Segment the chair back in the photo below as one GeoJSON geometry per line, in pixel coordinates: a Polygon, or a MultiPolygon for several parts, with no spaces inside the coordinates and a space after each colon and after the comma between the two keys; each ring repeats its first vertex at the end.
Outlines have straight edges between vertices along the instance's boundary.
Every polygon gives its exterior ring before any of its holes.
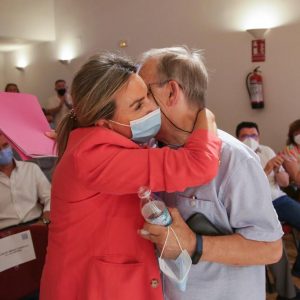
{"type": "Polygon", "coordinates": [[[38,223],[28,225],[20,225],[0,230],[0,238],[2,238],[25,231],[30,230],[36,257],[35,259],[6,270],[0,272],[0,299],[13,300],[21,299],[27,296],[35,293],[39,289],[41,276],[45,259],[48,236],[48,229],[46,225],[38,223]]]}

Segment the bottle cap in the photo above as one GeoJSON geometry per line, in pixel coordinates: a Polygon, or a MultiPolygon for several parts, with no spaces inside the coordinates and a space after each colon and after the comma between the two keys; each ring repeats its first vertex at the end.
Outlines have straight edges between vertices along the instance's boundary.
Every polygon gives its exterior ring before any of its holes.
{"type": "Polygon", "coordinates": [[[138,191],[138,196],[141,198],[148,198],[151,194],[151,189],[150,191],[149,187],[145,186],[143,186],[139,188],[138,191]]]}

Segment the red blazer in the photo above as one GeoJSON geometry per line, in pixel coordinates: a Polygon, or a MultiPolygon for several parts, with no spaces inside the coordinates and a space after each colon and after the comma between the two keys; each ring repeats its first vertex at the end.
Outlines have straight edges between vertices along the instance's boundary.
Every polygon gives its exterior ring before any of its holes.
{"type": "Polygon", "coordinates": [[[188,186],[195,186],[209,182],[217,173],[219,158],[220,140],[202,129],[194,132],[185,147],[178,150],[172,150],[166,147],[162,149],[141,149],[137,144],[110,130],[98,127],[76,129],[71,133],[66,150],[54,173],[52,185],[51,216],[52,223],[49,228],[48,250],[41,283],[41,300],[157,300],[163,299],[158,265],[153,244],[141,238],[137,232],[143,225],[144,221],[141,215],[137,191],[140,186],[149,185],[153,191],[176,191],[183,190],[188,186]]]}

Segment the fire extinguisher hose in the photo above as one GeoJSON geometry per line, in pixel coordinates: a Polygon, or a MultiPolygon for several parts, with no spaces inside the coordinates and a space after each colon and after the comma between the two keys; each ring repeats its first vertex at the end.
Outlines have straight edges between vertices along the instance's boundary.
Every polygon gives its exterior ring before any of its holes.
{"type": "Polygon", "coordinates": [[[251,96],[250,93],[249,82],[249,78],[252,73],[251,71],[247,76],[246,79],[246,87],[248,92],[249,98],[251,96]]]}

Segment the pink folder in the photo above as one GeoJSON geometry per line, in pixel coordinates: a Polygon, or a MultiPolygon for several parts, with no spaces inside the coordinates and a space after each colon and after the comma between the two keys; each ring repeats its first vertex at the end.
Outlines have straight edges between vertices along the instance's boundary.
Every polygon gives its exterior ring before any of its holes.
{"type": "Polygon", "coordinates": [[[49,124],[36,97],[29,94],[0,92],[0,130],[9,140],[16,151],[20,154],[21,158],[26,159],[32,157],[39,157],[56,156],[53,140],[45,136],[45,131],[51,131],[49,124]]]}

